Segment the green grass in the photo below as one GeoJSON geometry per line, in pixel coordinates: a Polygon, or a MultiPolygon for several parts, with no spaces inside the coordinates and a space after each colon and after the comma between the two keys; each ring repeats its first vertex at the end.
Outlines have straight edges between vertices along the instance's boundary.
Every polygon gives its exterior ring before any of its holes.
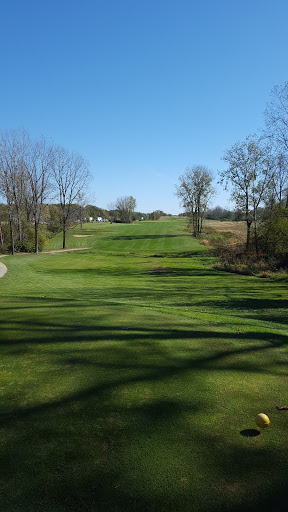
{"type": "MultiPolygon", "coordinates": [[[[277,411],[276,405],[287,405],[287,326],[288,300],[287,283],[224,273],[213,268],[214,261],[206,249],[187,235],[184,219],[170,219],[163,222],[144,222],[129,226],[113,224],[85,225],[83,230],[69,231],[67,244],[69,248],[91,247],[86,251],[5,257],[8,272],[0,282],[1,328],[1,466],[4,470],[1,479],[1,510],[9,512],[48,511],[162,512],[195,511],[200,512],[262,510],[284,510],[285,504],[288,462],[287,437],[288,411],[277,411]],[[239,432],[255,428],[254,417],[259,412],[266,412],[272,424],[257,437],[245,437],[239,432]],[[74,234],[91,234],[86,238],[75,238],[74,234]]],[[[44,250],[61,249],[61,235],[53,240],[44,250]]]]}

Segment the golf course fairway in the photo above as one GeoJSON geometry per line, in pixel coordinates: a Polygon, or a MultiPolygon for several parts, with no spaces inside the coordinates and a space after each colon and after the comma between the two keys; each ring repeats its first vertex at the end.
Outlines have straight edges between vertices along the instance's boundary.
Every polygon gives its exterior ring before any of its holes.
{"type": "Polygon", "coordinates": [[[276,407],[288,405],[287,389],[288,293],[287,280],[265,279],[223,272],[214,268],[215,260],[206,248],[188,234],[185,219],[169,217],[165,220],[135,223],[130,225],[101,223],[88,224],[68,232],[67,247],[78,251],[48,253],[61,249],[61,235],[56,236],[45,248],[45,253],[5,256],[7,272],[0,280],[1,327],[0,331],[1,357],[0,507],[3,512],[62,512],[66,511],[129,512],[196,512],[285,510],[287,499],[288,450],[288,411],[276,407]],[[257,428],[254,419],[261,412],[270,418],[270,424],[264,431],[257,428]]]}

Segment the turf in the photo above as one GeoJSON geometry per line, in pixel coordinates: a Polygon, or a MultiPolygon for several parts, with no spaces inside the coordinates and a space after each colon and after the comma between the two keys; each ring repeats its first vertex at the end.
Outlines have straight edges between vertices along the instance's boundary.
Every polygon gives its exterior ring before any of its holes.
{"type": "MultiPolygon", "coordinates": [[[[287,329],[288,295],[286,282],[224,273],[213,268],[213,260],[206,248],[187,235],[184,219],[169,219],[162,222],[144,222],[129,226],[113,224],[85,225],[83,230],[70,230],[68,237],[68,248],[91,247],[86,251],[6,257],[7,274],[0,281],[1,329],[1,466],[4,470],[1,480],[1,509],[8,512],[40,510],[56,512],[69,511],[194,511],[200,512],[262,510],[285,510],[288,461],[287,438],[288,412],[276,410],[277,405],[287,405],[287,329]],[[272,424],[258,436],[253,418],[261,411],[269,415],[272,424]],[[74,234],[93,235],[86,238],[77,238],[74,234]]],[[[62,248],[60,235],[45,250],[62,248]]]]}

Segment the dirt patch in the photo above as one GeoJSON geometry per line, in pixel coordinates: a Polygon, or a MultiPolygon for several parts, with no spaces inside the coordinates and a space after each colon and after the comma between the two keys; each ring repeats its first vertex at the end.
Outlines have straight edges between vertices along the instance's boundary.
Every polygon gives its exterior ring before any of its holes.
{"type": "Polygon", "coordinates": [[[73,237],[82,238],[84,238],[89,237],[94,235],[91,234],[83,235],[79,234],[81,235],[75,234],[74,233],[73,237]]]}

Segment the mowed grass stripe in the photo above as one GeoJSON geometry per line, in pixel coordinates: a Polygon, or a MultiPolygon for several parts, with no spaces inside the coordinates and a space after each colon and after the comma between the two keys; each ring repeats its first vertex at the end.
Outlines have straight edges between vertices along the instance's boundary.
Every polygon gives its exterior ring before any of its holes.
{"type": "MultiPolygon", "coordinates": [[[[170,222],[140,222],[135,225],[109,224],[99,224],[93,223],[84,226],[83,230],[74,231],[67,231],[67,247],[70,248],[88,246],[99,250],[115,252],[145,252],[146,250],[161,251],[165,248],[172,247],[179,253],[186,246],[191,247],[191,238],[187,232],[182,220],[174,219],[170,222]],[[86,232],[86,226],[89,226],[89,233],[94,235],[86,238],[77,238],[73,235],[86,232]],[[180,228],[180,234],[177,232],[180,228]]],[[[44,248],[50,250],[61,249],[62,243],[61,233],[44,248]]]]}

